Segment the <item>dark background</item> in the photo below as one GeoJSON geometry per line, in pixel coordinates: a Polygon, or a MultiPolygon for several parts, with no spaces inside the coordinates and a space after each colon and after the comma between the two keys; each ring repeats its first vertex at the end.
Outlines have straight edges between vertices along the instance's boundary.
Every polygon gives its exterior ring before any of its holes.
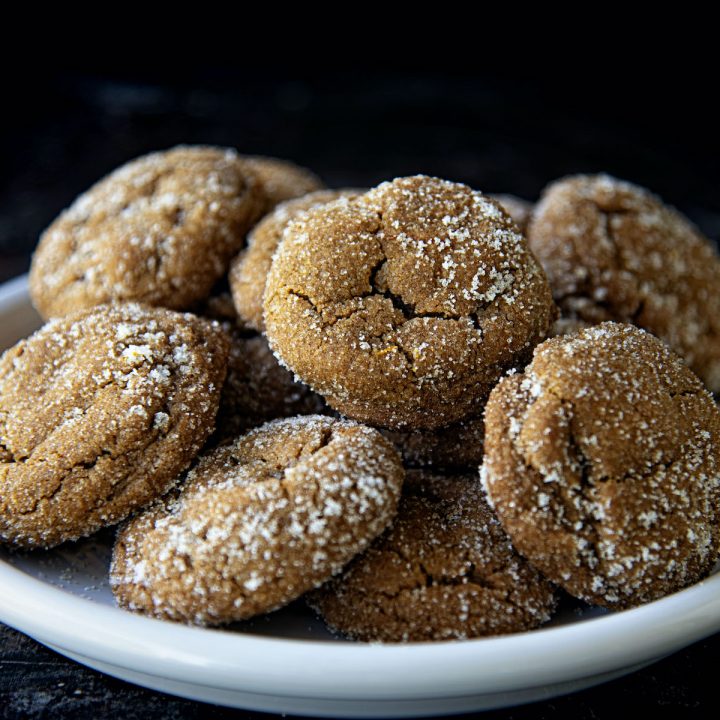
{"type": "MultiPolygon", "coordinates": [[[[716,84],[696,72],[668,71],[648,64],[567,73],[578,58],[569,58],[561,71],[539,64],[535,70],[488,72],[487,67],[452,72],[326,70],[316,74],[234,66],[191,68],[180,71],[109,69],[92,73],[81,69],[5,80],[0,127],[0,282],[25,271],[40,232],[77,194],[118,165],[138,155],[184,142],[235,146],[242,152],[286,157],[317,171],[330,186],[368,186],[399,175],[421,172],[464,182],[487,192],[509,192],[534,200],[547,182],[567,173],[605,171],[648,187],[690,216],[713,240],[720,237],[720,146],[711,91],[716,84]]],[[[37,717],[100,717],[117,713],[125,717],[250,718],[256,715],[210,707],[141,690],[77,666],[0,625],[0,718],[37,717]]],[[[712,695],[720,662],[720,636],[716,636],[630,677],[565,698],[486,715],[489,720],[500,718],[609,718],[648,710],[662,717],[717,717],[712,695]]]]}

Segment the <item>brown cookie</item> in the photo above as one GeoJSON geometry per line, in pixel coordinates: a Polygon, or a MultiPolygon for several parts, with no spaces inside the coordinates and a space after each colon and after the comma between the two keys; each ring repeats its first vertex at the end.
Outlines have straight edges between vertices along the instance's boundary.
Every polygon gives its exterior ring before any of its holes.
{"type": "Polygon", "coordinates": [[[491,194],[488,196],[497,201],[507,212],[520,230],[525,234],[532,214],[534,205],[531,202],[510,194],[491,194]]]}
{"type": "Polygon", "coordinates": [[[259,156],[245,156],[244,159],[248,167],[259,180],[264,198],[261,215],[267,214],[277,205],[287,200],[305,195],[324,187],[322,181],[310,170],[297,165],[289,161],[276,158],[259,156]]]}
{"type": "Polygon", "coordinates": [[[401,454],[404,464],[408,467],[428,467],[458,470],[462,469],[475,471],[482,464],[484,452],[484,422],[482,416],[462,420],[446,427],[433,430],[394,431],[384,430],[383,434],[395,444],[401,454]]]}
{"type": "Polygon", "coordinates": [[[720,551],[720,412],[698,378],[659,339],[631,325],[605,323],[540,345],[525,373],[504,378],[492,392],[486,408],[486,456],[482,474],[488,495],[515,547],[543,573],[573,595],[599,605],[622,608],[648,602],[689,585],[710,573],[720,551]]]}
{"type": "Polygon", "coordinates": [[[662,339],[675,350],[714,392],[720,391],[720,258],[710,242],[684,217],[645,189],[604,175],[581,176],[563,179],[550,185],[536,207],[527,233],[531,248],[545,268],[563,317],[593,324],[609,320],[632,323],[648,330],[662,339]]]}
{"type": "Polygon", "coordinates": [[[376,431],[351,422],[316,416],[274,421],[203,457],[179,490],[129,522],[118,534],[111,569],[111,582],[116,598],[122,607],[163,618],[201,624],[219,624],[240,620],[278,608],[327,580],[385,529],[395,514],[404,473],[395,449],[376,431]]]}
{"type": "Polygon", "coordinates": [[[223,387],[216,425],[218,440],[232,439],[251,428],[261,425],[269,420],[297,415],[322,414],[327,413],[327,407],[322,398],[305,385],[295,381],[292,374],[280,365],[270,349],[265,338],[259,335],[248,337],[237,331],[227,328],[231,340],[227,377],[223,387]]]}
{"type": "Polygon", "coordinates": [[[308,601],[335,631],[363,641],[397,642],[460,639],[525,631],[548,621],[556,605],[553,587],[513,549],[509,539],[487,505],[477,475],[444,476],[415,471],[408,473],[396,519],[390,528],[338,576],[309,596],[308,601]]]}
{"type": "Polygon", "coordinates": [[[522,361],[545,335],[556,314],[545,275],[507,214],[496,203],[465,186],[419,175],[385,183],[353,200],[343,199],[309,210],[288,224],[268,275],[264,304],[267,336],[279,359],[344,415],[387,427],[437,428],[469,416],[505,370],[522,361]]]}
{"type": "Polygon", "coordinates": [[[248,236],[248,245],[231,264],[229,279],[236,310],[243,323],[247,326],[260,332],[264,332],[263,299],[267,276],[271,266],[273,256],[280,242],[282,234],[289,221],[304,211],[342,197],[352,197],[361,191],[347,190],[320,190],[283,203],[261,221],[248,236]]]}
{"type": "Polygon", "coordinates": [[[227,272],[229,262],[241,247],[263,201],[258,182],[243,160],[233,150],[198,146],[178,148],[141,157],[116,170],[78,198],[44,233],[34,256],[30,273],[30,290],[33,303],[43,317],[61,316],[75,310],[109,302],[133,301],[176,309],[185,309],[208,296],[215,281],[227,272]]]}
{"type": "Polygon", "coordinates": [[[226,368],[227,340],[217,325],[189,315],[134,305],[103,306],[50,322],[31,337],[8,350],[0,360],[0,540],[27,547],[48,547],[93,533],[101,527],[117,522],[166,491],[199,451],[212,430],[226,368]]]}

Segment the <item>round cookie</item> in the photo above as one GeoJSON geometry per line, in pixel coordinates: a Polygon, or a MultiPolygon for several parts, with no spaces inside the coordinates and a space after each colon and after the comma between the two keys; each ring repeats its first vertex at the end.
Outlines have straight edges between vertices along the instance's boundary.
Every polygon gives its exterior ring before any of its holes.
{"type": "Polygon", "coordinates": [[[713,392],[720,392],[720,258],[710,242],[684,217],[645,189],[604,175],[590,176],[581,175],[564,179],[551,184],[536,207],[527,233],[530,246],[544,267],[563,317],[594,324],[610,320],[632,323],[648,330],[662,339],[686,361],[713,392]]]}
{"type": "Polygon", "coordinates": [[[534,205],[529,201],[523,199],[511,194],[489,194],[489,197],[497,201],[510,216],[520,230],[525,234],[532,214],[534,205]]]}
{"type": "Polygon", "coordinates": [[[280,242],[283,232],[289,221],[304,211],[342,197],[352,197],[360,191],[346,190],[319,190],[281,204],[254,227],[248,237],[248,245],[233,261],[230,268],[229,280],[235,307],[239,316],[244,324],[260,332],[264,332],[263,299],[267,276],[271,266],[273,256],[280,242]]]}
{"type": "Polygon", "coordinates": [[[178,490],[128,523],[118,534],[111,569],[111,585],[120,606],[162,618],[202,624],[220,624],[248,618],[278,608],[327,580],[385,529],[395,515],[404,473],[395,449],[376,431],[355,423],[317,416],[272,421],[230,444],[203,456],[178,490]]]}
{"type": "Polygon", "coordinates": [[[114,524],[166,491],[180,473],[189,465],[212,431],[227,363],[227,340],[217,325],[192,316],[130,304],[99,307],[53,321],[6,352],[0,360],[0,540],[24,547],[49,547],[90,534],[104,526],[114,524]]]}
{"type": "Polygon", "coordinates": [[[422,175],[390,181],[352,200],[343,199],[311,209],[288,224],[270,270],[264,300],[266,331],[271,346],[283,363],[344,415],[385,427],[439,428],[468,416],[506,370],[523,361],[545,335],[556,313],[545,275],[507,214],[494,202],[465,186],[422,175]]]}
{"type": "Polygon", "coordinates": [[[319,190],[324,186],[320,178],[308,169],[297,165],[289,161],[276,158],[259,156],[244,156],[245,163],[259,181],[261,186],[264,199],[260,215],[265,215],[280,203],[319,190]]]}
{"type": "Polygon", "coordinates": [[[216,280],[226,273],[230,260],[242,246],[247,232],[257,216],[263,200],[258,182],[243,160],[233,150],[197,146],[176,148],[151,154],[132,161],[113,172],[82,195],[52,223],[44,233],[34,255],[30,273],[30,293],[36,309],[44,318],[64,315],[75,310],[110,302],[134,301],[175,309],[185,309],[208,296],[216,280]]]}
{"type": "Polygon", "coordinates": [[[305,385],[295,381],[292,374],[280,365],[270,349],[265,338],[259,335],[244,337],[239,331],[229,330],[230,348],[227,377],[223,389],[216,423],[218,439],[235,439],[240,434],[269,420],[297,415],[324,414],[328,409],[322,398],[305,385]]]}
{"type": "Polygon", "coordinates": [[[411,471],[406,480],[396,519],[390,528],[340,574],[309,596],[308,602],[325,620],[332,629],[352,638],[368,641],[397,642],[460,639],[530,630],[549,620],[556,605],[554,589],[539,573],[514,551],[507,536],[487,505],[477,475],[447,476],[411,471]]]}
{"type": "Polygon", "coordinates": [[[720,553],[720,412],[698,378],[659,339],[632,325],[604,323],[572,335],[555,338],[540,345],[525,373],[505,377],[494,389],[486,407],[485,462],[481,473],[489,498],[517,550],[550,579],[575,596],[597,605],[622,608],[654,600],[699,580],[710,572],[720,553]]]}
{"type": "Polygon", "coordinates": [[[484,449],[484,422],[482,416],[462,420],[446,427],[432,430],[397,431],[383,430],[383,434],[396,445],[407,467],[428,467],[458,470],[476,469],[483,463],[484,449]]]}

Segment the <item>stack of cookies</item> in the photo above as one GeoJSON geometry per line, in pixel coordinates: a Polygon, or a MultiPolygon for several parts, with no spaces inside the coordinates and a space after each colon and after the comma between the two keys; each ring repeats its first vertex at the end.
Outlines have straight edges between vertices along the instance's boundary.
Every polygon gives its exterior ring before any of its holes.
{"type": "Polygon", "coordinates": [[[272,611],[302,596],[340,635],[361,640],[390,642],[465,638],[530,630],[551,619],[561,590],[590,604],[620,609],[651,601],[695,583],[710,573],[720,553],[720,415],[710,391],[720,392],[720,257],[687,219],[641,188],[604,176],[579,176],[551,184],[536,207],[510,196],[489,196],[454,182],[423,176],[399,178],[368,189],[327,190],[313,173],[290,163],[211,147],[183,147],[137,159],[114,172],[75,201],[44,233],[33,260],[30,281],[32,301],[48,323],[0,358],[0,540],[16,547],[49,548],[119,523],[109,577],[120,606],[159,618],[206,625],[224,624],[272,611]]]}

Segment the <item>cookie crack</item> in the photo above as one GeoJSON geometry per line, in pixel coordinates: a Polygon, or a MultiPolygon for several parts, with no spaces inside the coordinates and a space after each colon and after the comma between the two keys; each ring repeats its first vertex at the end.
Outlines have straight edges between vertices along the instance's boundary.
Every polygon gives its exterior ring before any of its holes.
{"type": "Polygon", "coordinates": [[[108,457],[115,459],[111,451],[105,448],[104,447],[101,451],[93,460],[80,462],[76,467],[78,467],[89,470],[93,470],[101,459],[108,457]]]}
{"type": "Polygon", "coordinates": [[[170,216],[171,224],[172,222],[173,227],[180,227],[184,224],[186,216],[186,211],[182,206],[178,205],[173,211],[170,216]]]}
{"type": "Polygon", "coordinates": [[[2,441],[0,441],[0,463],[4,463],[11,464],[17,461],[16,460],[13,453],[7,445],[2,441]]]}
{"type": "Polygon", "coordinates": [[[413,376],[417,376],[414,368],[415,358],[411,352],[405,349],[403,345],[399,342],[397,338],[394,338],[390,341],[385,340],[388,334],[395,334],[395,329],[389,333],[387,333],[382,336],[383,342],[390,342],[393,343],[379,352],[385,352],[389,349],[394,350],[401,354],[406,360],[408,370],[413,376]]]}
{"type": "MultiPolygon", "coordinates": [[[[395,292],[381,283],[379,276],[389,259],[382,241],[385,231],[383,224],[383,212],[377,211],[378,227],[369,233],[376,241],[381,254],[377,261],[368,269],[367,278],[368,291],[348,298],[344,303],[361,302],[360,306],[343,313],[336,303],[319,304],[305,292],[294,287],[286,288],[287,294],[305,301],[319,318],[323,327],[333,327],[339,320],[348,319],[367,309],[361,301],[367,298],[378,297],[386,299],[402,318],[402,322],[391,322],[395,331],[407,322],[416,319],[431,318],[448,321],[461,321],[466,320],[471,323],[474,329],[482,333],[480,318],[496,300],[498,296],[488,300],[478,302],[475,310],[467,315],[438,311],[419,312],[415,304],[406,301],[401,294],[395,292]],[[332,318],[323,317],[328,309],[332,309],[332,318]]],[[[515,272],[511,267],[509,271],[512,277],[511,282],[506,291],[515,283],[515,272]]]]}
{"type": "MultiPolygon", "coordinates": [[[[32,507],[27,510],[19,511],[18,515],[27,516],[37,512],[39,506],[42,502],[51,503],[65,488],[74,471],[81,468],[87,476],[92,473],[99,461],[103,458],[109,457],[114,461],[127,457],[129,453],[114,454],[109,448],[102,448],[97,456],[91,460],[80,462],[68,468],[65,468],[63,473],[56,478],[57,483],[51,491],[33,499],[32,507]]],[[[135,469],[135,463],[131,461],[124,472],[119,475],[108,492],[93,504],[91,512],[95,512],[99,508],[111,502],[129,486],[129,481],[135,469]]],[[[145,454],[168,434],[167,433],[153,432],[149,427],[149,433],[146,437],[146,442],[131,451],[132,456],[145,454]]],[[[47,462],[46,458],[33,459],[31,454],[30,459],[37,463],[47,462]]],[[[113,443],[117,443],[117,435],[108,439],[113,443]]],[[[163,409],[168,410],[167,405],[163,409]]]]}
{"type": "MultiPolygon", "coordinates": [[[[394,554],[420,575],[419,581],[411,585],[404,586],[399,590],[415,590],[423,588],[438,587],[450,587],[466,585],[470,582],[470,577],[475,571],[475,565],[472,563],[468,563],[468,568],[465,573],[454,576],[445,575],[435,576],[419,558],[414,559],[407,556],[403,549],[399,548],[385,548],[384,551],[394,554]]],[[[481,582],[473,583],[484,587],[481,582]]]]}
{"type": "MultiPolygon", "coordinates": [[[[591,474],[592,465],[580,447],[572,428],[572,422],[574,415],[574,403],[556,392],[549,387],[544,390],[557,399],[567,422],[568,432],[569,460],[572,468],[578,473],[578,489],[560,482],[543,483],[543,492],[550,493],[563,512],[554,514],[553,522],[557,523],[568,533],[572,535],[580,534],[587,546],[579,549],[581,557],[585,559],[584,565],[591,570],[595,569],[601,561],[598,550],[599,534],[591,513],[587,510],[593,501],[589,496],[594,484],[591,474]],[[579,507],[575,499],[578,494],[583,501],[579,507]]],[[[515,453],[528,471],[544,479],[545,475],[542,468],[536,468],[514,439],[512,443],[515,453]]],[[[533,400],[526,406],[525,418],[533,405],[533,400]]]]}
{"type": "MultiPolygon", "coordinates": [[[[320,438],[317,442],[313,441],[309,441],[296,450],[293,461],[280,470],[281,475],[277,480],[286,500],[291,501],[292,499],[287,486],[289,480],[287,476],[288,472],[302,463],[308,462],[313,458],[323,449],[330,445],[334,438],[334,432],[332,427],[324,427],[320,429],[320,438]],[[302,456],[306,449],[314,444],[314,449],[302,456]]],[[[311,503],[313,507],[319,506],[319,496],[321,489],[319,482],[312,483],[312,490],[311,503]]]]}
{"type": "Polygon", "coordinates": [[[157,193],[158,186],[163,178],[173,174],[173,168],[168,169],[164,169],[155,172],[148,184],[142,187],[142,190],[136,199],[145,198],[153,198],[157,193]]]}
{"type": "MultiPolygon", "coordinates": [[[[603,237],[611,247],[613,261],[600,267],[600,272],[610,271],[627,273],[635,279],[634,272],[628,268],[622,253],[621,248],[612,225],[613,217],[632,215],[635,211],[628,209],[605,210],[596,202],[592,203],[598,218],[599,226],[603,237]]],[[[595,297],[593,290],[597,283],[588,276],[580,287],[556,296],[557,303],[563,306],[568,317],[584,319],[583,313],[566,307],[567,300],[584,299],[598,310],[602,310],[609,319],[616,318],[618,314],[616,306],[610,301],[595,297]]],[[[627,322],[636,323],[643,311],[646,299],[635,281],[634,286],[635,293],[638,297],[636,306],[624,313],[627,322]]]]}
{"type": "Polygon", "coordinates": [[[596,521],[593,517],[592,506],[596,504],[591,494],[596,485],[591,475],[592,469],[592,463],[584,452],[573,428],[574,409],[574,403],[567,400],[561,400],[564,407],[569,407],[568,420],[568,442],[570,458],[578,474],[579,488],[579,493],[582,500],[580,519],[583,539],[589,546],[578,548],[581,554],[586,554],[589,549],[588,568],[594,571],[598,566],[602,568],[604,564],[599,548],[601,540],[596,521]]]}
{"type": "MultiPolygon", "coordinates": [[[[583,503],[578,506],[562,487],[557,487],[558,483],[549,483],[545,487],[564,509],[562,516],[557,519],[565,530],[580,536],[586,545],[579,549],[579,554],[588,570],[592,572],[600,572],[608,590],[614,591],[619,589],[607,575],[608,561],[601,551],[602,536],[600,530],[603,522],[595,517],[592,508],[598,504],[592,496],[593,490],[600,484],[611,481],[618,484],[626,482],[642,482],[656,476],[658,472],[669,472],[674,465],[684,459],[681,450],[671,459],[650,464],[641,472],[630,471],[620,476],[600,476],[593,478],[592,473],[593,464],[584,451],[573,428],[574,404],[570,399],[562,397],[552,388],[546,388],[547,392],[554,396],[565,410],[568,423],[568,435],[567,440],[571,465],[577,474],[578,484],[577,492],[583,503]],[[567,516],[577,516],[580,528],[569,520],[567,516]]],[[[518,446],[513,443],[516,452],[531,472],[540,472],[529,461],[518,446]]],[[[670,395],[696,395],[699,391],[693,390],[670,395]]],[[[639,408],[634,408],[638,415],[643,416],[639,408]]],[[[572,487],[567,487],[567,491],[574,492],[572,487]]]]}
{"type": "Polygon", "coordinates": [[[700,397],[704,394],[704,390],[696,389],[691,389],[678,392],[669,392],[669,396],[673,399],[680,397],[700,397]]]}

